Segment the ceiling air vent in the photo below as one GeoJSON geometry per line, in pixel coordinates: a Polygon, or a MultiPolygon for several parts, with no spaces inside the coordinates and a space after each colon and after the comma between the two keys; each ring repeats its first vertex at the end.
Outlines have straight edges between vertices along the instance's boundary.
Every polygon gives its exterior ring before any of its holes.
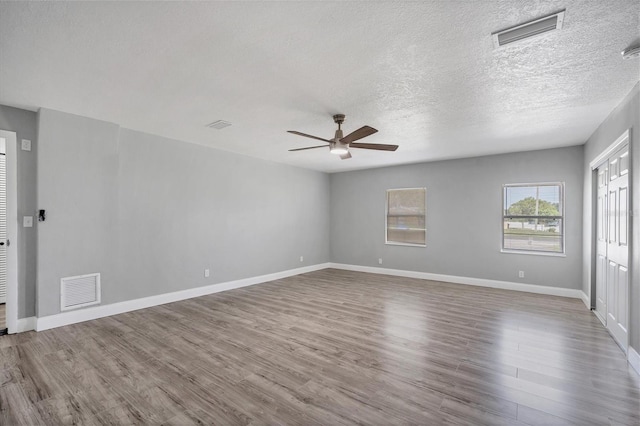
{"type": "Polygon", "coordinates": [[[217,120],[207,125],[207,127],[216,129],[220,130],[227,127],[231,126],[231,123],[223,120],[217,120]]]}
{"type": "Polygon", "coordinates": [[[531,37],[562,28],[564,18],[565,10],[556,13],[530,22],[506,29],[492,34],[493,43],[496,48],[531,37]]]}

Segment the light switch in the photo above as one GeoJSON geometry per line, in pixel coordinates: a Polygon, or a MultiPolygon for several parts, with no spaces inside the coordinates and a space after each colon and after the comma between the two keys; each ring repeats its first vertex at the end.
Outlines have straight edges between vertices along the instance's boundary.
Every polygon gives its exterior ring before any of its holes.
{"type": "Polygon", "coordinates": [[[21,149],[24,151],[31,151],[31,140],[23,139],[21,141],[21,149]]]}
{"type": "Polygon", "coordinates": [[[23,219],[23,227],[33,227],[33,216],[24,216],[23,219]]]}

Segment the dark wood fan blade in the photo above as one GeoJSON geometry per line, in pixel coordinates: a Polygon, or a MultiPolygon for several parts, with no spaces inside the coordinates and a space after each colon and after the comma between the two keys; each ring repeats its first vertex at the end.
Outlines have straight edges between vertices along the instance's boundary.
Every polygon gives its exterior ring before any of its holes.
{"type": "Polygon", "coordinates": [[[292,131],[290,130],[287,132],[301,136],[310,138],[327,142],[329,143],[333,141],[307,134],[296,131],[292,131]]]}
{"type": "Polygon", "coordinates": [[[351,155],[348,151],[346,154],[342,155],[340,155],[340,158],[343,160],[349,159],[353,157],[351,155]]]}
{"type": "Polygon", "coordinates": [[[350,143],[368,136],[373,134],[377,132],[377,130],[369,126],[364,126],[359,129],[342,138],[340,141],[344,143],[350,143]]]}
{"type": "Polygon", "coordinates": [[[367,149],[376,150],[393,151],[397,150],[398,146],[398,145],[377,144],[363,143],[352,143],[348,146],[351,148],[367,149]]]}
{"type": "Polygon", "coordinates": [[[304,147],[306,148],[291,149],[288,151],[298,151],[311,149],[320,148],[324,148],[330,146],[328,145],[322,145],[323,146],[304,147]]]}

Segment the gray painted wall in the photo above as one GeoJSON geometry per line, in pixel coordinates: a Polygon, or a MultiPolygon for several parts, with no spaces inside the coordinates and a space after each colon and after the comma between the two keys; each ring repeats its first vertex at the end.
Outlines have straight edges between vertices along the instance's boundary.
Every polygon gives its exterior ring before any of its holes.
{"type": "Polygon", "coordinates": [[[38,159],[39,205],[48,210],[48,218],[39,231],[38,297],[39,317],[59,313],[59,281],[61,277],[101,271],[103,304],[111,303],[276,272],[329,261],[329,177],[325,174],[277,164],[120,128],[114,124],[44,109],[40,113],[40,149],[38,159]],[[211,277],[204,278],[204,268],[211,269],[211,277]]]}
{"type": "Polygon", "coordinates": [[[331,262],[378,267],[378,258],[383,258],[383,267],[387,268],[577,289],[581,288],[582,236],[582,184],[583,146],[409,165],[331,174],[331,262]],[[501,224],[502,185],[511,183],[546,182],[565,181],[566,257],[558,257],[501,253],[501,224]],[[386,245],[384,233],[386,189],[408,187],[427,187],[427,248],[386,245]],[[517,278],[520,270],[526,271],[524,279],[517,278]]]}
{"type": "MultiPolygon", "coordinates": [[[[0,129],[16,132],[17,136],[17,143],[19,148],[22,139],[29,139],[32,143],[32,151],[17,150],[18,195],[17,195],[19,219],[27,215],[36,217],[37,203],[37,186],[36,182],[37,172],[37,155],[38,149],[37,126],[37,114],[34,112],[0,105],[0,129]]],[[[18,318],[32,317],[36,315],[36,293],[37,231],[37,220],[32,228],[23,228],[20,222],[18,228],[18,251],[19,255],[18,272],[18,318]]]]}
{"type": "Polygon", "coordinates": [[[268,162],[208,148],[123,129],[120,136],[120,195],[119,202],[120,246],[120,280],[113,284],[117,289],[106,302],[123,300],[266,274],[329,261],[329,179],[326,174],[268,162]],[[209,278],[204,277],[205,267],[212,272],[209,278]],[[304,255],[304,263],[298,260],[304,255]]]}
{"type": "MultiPolygon", "coordinates": [[[[592,210],[593,190],[592,174],[589,163],[618,139],[625,130],[631,129],[630,154],[632,159],[631,163],[630,180],[634,185],[639,185],[637,177],[640,173],[640,83],[638,83],[619,105],[599,127],[586,143],[583,169],[584,183],[584,236],[585,240],[583,262],[583,291],[588,294],[591,288],[595,293],[594,275],[591,268],[592,247],[590,243],[593,224],[592,210]]],[[[630,259],[631,291],[630,318],[630,344],[636,351],[640,353],[640,198],[637,186],[632,191],[632,205],[633,213],[631,227],[632,234],[630,259]]]]}
{"type": "Polygon", "coordinates": [[[38,187],[38,208],[46,210],[46,221],[39,223],[38,238],[38,317],[59,313],[60,299],[60,278],[98,272],[102,274],[101,279],[107,289],[110,283],[116,280],[117,237],[118,233],[117,213],[118,169],[117,142],[119,127],[114,124],[41,108],[39,116],[38,187]]]}

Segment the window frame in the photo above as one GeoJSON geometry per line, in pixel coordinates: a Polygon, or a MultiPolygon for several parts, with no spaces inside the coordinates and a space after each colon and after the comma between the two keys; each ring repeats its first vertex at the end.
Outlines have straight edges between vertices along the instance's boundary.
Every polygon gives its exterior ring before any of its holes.
{"type": "Polygon", "coordinates": [[[391,245],[413,247],[426,247],[427,237],[427,226],[426,222],[427,202],[427,187],[408,187],[406,188],[395,188],[387,189],[385,193],[385,214],[384,218],[385,226],[385,245],[391,245]],[[388,236],[389,222],[388,224],[389,210],[389,196],[390,192],[395,191],[405,191],[408,190],[424,190],[424,239],[425,243],[423,244],[410,243],[393,241],[389,241],[388,236]]]}
{"type": "Polygon", "coordinates": [[[504,184],[502,184],[501,209],[501,252],[509,254],[520,254],[545,256],[566,257],[566,218],[565,195],[565,182],[561,181],[554,182],[540,182],[504,184]],[[507,218],[560,220],[562,224],[562,232],[560,240],[561,246],[561,251],[550,251],[527,249],[523,249],[505,248],[505,230],[504,223],[507,218]],[[560,216],[512,215],[506,215],[506,200],[507,188],[514,187],[540,187],[543,186],[555,186],[559,187],[560,216]]]}

